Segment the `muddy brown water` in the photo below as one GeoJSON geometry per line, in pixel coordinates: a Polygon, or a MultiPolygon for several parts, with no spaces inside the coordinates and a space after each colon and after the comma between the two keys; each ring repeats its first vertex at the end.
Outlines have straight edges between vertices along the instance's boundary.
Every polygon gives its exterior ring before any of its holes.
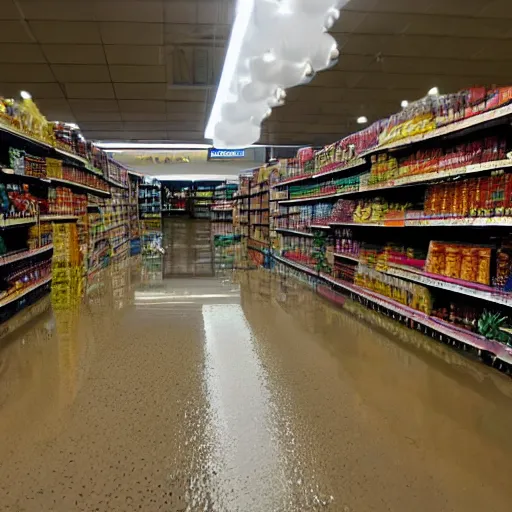
{"type": "Polygon", "coordinates": [[[509,479],[512,451],[512,381],[497,372],[349,302],[341,311],[292,279],[262,271],[219,271],[212,248],[208,223],[174,220],[165,222],[166,256],[142,262],[121,262],[93,280],[82,306],[59,308],[41,302],[34,320],[0,340],[0,510],[12,512],[134,511],[303,512],[321,510],[340,512],[392,511],[396,512],[509,511],[512,495],[509,479]]]}

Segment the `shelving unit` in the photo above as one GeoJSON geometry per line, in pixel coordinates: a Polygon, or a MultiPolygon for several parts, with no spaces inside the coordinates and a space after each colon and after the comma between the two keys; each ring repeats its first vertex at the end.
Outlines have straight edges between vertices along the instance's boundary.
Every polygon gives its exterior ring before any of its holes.
{"type": "Polygon", "coordinates": [[[0,224],[0,275],[5,285],[0,291],[0,322],[5,320],[36,301],[51,290],[53,307],[63,307],[79,298],[83,287],[82,280],[127,253],[128,232],[119,227],[128,219],[128,209],[134,205],[128,196],[128,171],[104,152],[85,140],[77,129],[60,123],[48,123],[31,100],[24,100],[14,108],[0,109],[0,224]]]}
{"type": "Polygon", "coordinates": [[[211,207],[211,215],[210,220],[214,222],[226,223],[233,224],[233,218],[234,198],[238,189],[238,184],[234,183],[225,183],[214,188],[213,203],[211,207]]]}
{"type": "Polygon", "coordinates": [[[141,229],[141,251],[143,255],[158,255],[163,253],[162,244],[162,211],[161,184],[158,180],[145,177],[139,185],[139,210],[141,229]]]}
{"type": "Polygon", "coordinates": [[[247,244],[250,259],[255,263],[261,266],[268,266],[268,255],[270,251],[271,242],[270,235],[270,205],[269,201],[270,195],[270,173],[264,166],[255,172],[249,184],[248,219],[248,224],[249,234],[247,244]]]}
{"type": "MultiPolygon", "coordinates": [[[[303,150],[293,159],[281,162],[275,178],[270,181],[270,227],[276,233],[273,242],[258,240],[272,246],[272,254],[277,270],[296,275],[313,286],[321,288],[323,296],[339,296],[340,292],[411,327],[420,329],[442,341],[475,352],[483,358],[510,370],[512,362],[512,338],[509,334],[512,302],[512,113],[512,87],[489,91],[475,89],[444,97],[429,97],[411,105],[395,116],[375,123],[367,128],[319,151],[303,150]]],[[[252,187],[248,190],[251,234],[261,223],[253,198],[266,193],[252,187]]],[[[240,198],[240,212],[246,206],[240,198]]]]}
{"type": "Polygon", "coordinates": [[[130,238],[130,255],[134,256],[141,253],[141,225],[139,211],[139,187],[142,180],[141,176],[134,173],[129,173],[129,202],[128,207],[130,238]]]}
{"type": "Polygon", "coordinates": [[[215,191],[215,187],[211,185],[198,185],[193,187],[190,198],[191,204],[191,217],[198,219],[211,219],[211,210],[215,200],[214,197],[215,191]]]}
{"type": "Polygon", "coordinates": [[[188,213],[188,205],[192,193],[191,190],[193,184],[190,180],[189,182],[166,182],[161,185],[161,207],[162,215],[167,216],[171,216],[182,215],[188,213]]]}

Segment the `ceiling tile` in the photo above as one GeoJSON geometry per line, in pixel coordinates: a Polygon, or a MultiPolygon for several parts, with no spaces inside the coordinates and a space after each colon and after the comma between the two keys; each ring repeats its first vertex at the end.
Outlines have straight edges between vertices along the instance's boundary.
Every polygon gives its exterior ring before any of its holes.
{"type": "Polygon", "coordinates": [[[185,113],[189,112],[196,113],[203,113],[205,110],[205,104],[202,102],[192,102],[170,101],[166,101],[166,108],[168,113],[185,113]]]}
{"type": "Polygon", "coordinates": [[[204,131],[185,131],[178,130],[174,131],[167,131],[167,139],[172,142],[187,141],[204,141],[204,131]]]}
{"type": "Polygon", "coordinates": [[[25,64],[2,64],[1,70],[3,81],[8,82],[54,82],[56,81],[50,68],[47,64],[32,64],[28,66],[25,64]]]}
{"type": "Polygon", "coordinates": [[[372,34],[399,34],[404,31],[414,18],[419,18],[419,16],[406,14],[386,13],[367,13],[360,21],[354,31],[355,33],[372,34]]]}
{"type": "Polygon", "coordinates": [[[163,47],[159,46],[111,45],[105,45],[105,51],[109,65],[115,64],[124,65],[158,65],[163,64],[163,47]]]}
{"type": "Polygon", "coordinates": [[[43,44],[56,44],[60,43],[73,44],[101,44],[101,39],[98,24],[94,22],[86,22],[38,21],[31,21],[29,24],[31,30],[39,42],[43,44]]]}
{"type": "Polygon", "coordinates": [[[505,18],[512,19],[512,2],[509,0],[492,0],[484,7],[483,7],[480,13],[480,16],[490,17],[505,18]]]}
{"type": "Polygon", "coordinates": [[[26,19],[29,20],[46,20],[55,21],[59,20],[72,21],[94,21],[94,19],[90,1],[54,0],[17,0],[26,19]]]}
{"type": "Polygon", "coordinates": [[[70,107],[67,99],[63,98],[57,99],[46,99],[42,98],[37,100],[37,105],[41,110],[46,109],[63,109],[61,110],[67,109],[70,107]]]}
{"type": "Polygon", "coordinates": [[[50,64],[105,64],[106,62],[102,45],[53,45],[42,45],[43,51],[50,64]]]}
{"type": "Polygon", "coordinates": [[[216,25],[212,23],[198,25],[194,25],[174,23],[167,23],[164,27],[164,40],[165,44],[201,44],[206,46],[210,46],[215,38],[217,44],[225,45],[227,43],[231,30],[229,25],[216,25]]]}
{"type": "Polygon", "coordinates": [[[80,126],[81,130],[86,131],[92,131],[90,130],[99,131],[111,130],[114,131],[123,131],[124,127],[122,122],[114,122],[92,121],[81,121],[80,126]]]}
{"type": "Polygon", "coordinates": [[[149,121],[128,122],[124,122],[124,129],[131,131],[146,131],[169,130],[175,130],[194,131],[202,129],[202,123],[193,121],[172,122],[168,121],[149,121]]]}
{"type": "Polygon", "coordinates": [[[96,99],[94,98],[103,99],[108,99],[115,98],[114,91],[111,83],[66,83],[65,86],[66,94],[68,98],[77,99],[96,99]]]}
{"type": "Polygon", "coordinates": [[[164,4],[164,16],[165,22],[174,23],[187,23],[192,24],[196,22],[197,18],[197,13],[198,7],[196,2],[188,0],[176,0],[178,1],[166,2],[164,4]]]}
{"type": "Polygon", "coordinates": [[[396,36],[360,34],[353,34],[341,38],[341,53],[369,55],[388,55],[424,58],[424,57],[441,58],[469,58],[482,47],[482,40],[465,38],[466,39],[428,36],[410,36],[400,35],[396,36]]]}
{"type": "Polygon", "coordinates": [[[70,109],[59,110],[53,109],[47,110],[41,110],[47,119],[51,121],[56,121],[70,123],[76,123],[76,119],[70,109]]]}
{"type": "Polygon", "coordinates": [[[119,108],[122,113],[135,112],[143,112],[162,113],[166,113],[166,108],[165,101],[161,100],[119,100],[119,108]]]}
{"type": "Polygon", "coordinates": [[[427,12],[430,13],[453,16],[459,16],[462,14],[466,16],[479,16],[488,0],[430,0],[429,5],[427,5],[427,12]]]}
{"type": "Polygon", "coordinates": [[[330,32],[332,33],[341,32],[353,32],[357,30],[368,14],[364,12],[358,12],[348,11],[344,10],[341,15],[338,21],[332,28],[330,32]]]}
{"type": "Polygon", "coordinates": [[[330,73],[320,73],[309,85],[309,87],[327,87],[350,88],[355,87],[359,85],[365,73],[363,72],[337,72],[334,71],[330,73]]]}
{"type": "Polygon", "coordinates": [[[70,99],[69,103],[74,113],[83,112],[91,113],[96,112],[118,112],[119,108],[118,104],[116,100],[100,99],[70,99]]]}
{"type": "Polygon", "coordinates": [[[13,43],[11,44],[0,44],[0,63],[21,63],[25,64],[40,63],[45,63],[45,58],[40,48],[37,44],[17,44],[13,43]]]}
{"type": "Polygon", "coordinates": [[[164,83],[149,84],[125,83],[115,83],[114,85],[117,99],[122,99],[165,99],[167,85],[164,83]]]}
{"type": "Polygon", "coordinates": [[[0,83],[0,90],[2,94],[8,97],[18,97],[20,91],[25,90],[31,94],[36,102],[41,98],[53,99],[64,98],[64,95],[61,89],[57,83],[42,83],[20,82],[18,83],[0,83]]]}
{"type": "Polygon", "coordinates": [[[24,25],[19,21],[0,21],[0,43],[31,43],[35,42],[26,29],[24,25]]]}
{"type": "Polygon", "coordinates": [[[205,102],[207,97],[207,91],[205,88],[191,87],[188,88],[184,87],[172,87],[167,89],[167,94],[165,98],[171,101],[179,101],[186,102],[190,101],[197,102],[205,102]]]}
{"type": "Polygon", "coordinates": [[[66,99],[38,99],[37,104],[41,112],[46,116],[48,120],[52,121],[56,120],[68,122],[75,122],[74,116],[66,99]]]}
{"type": "Polygon", "coordinates": [[[85,111],[79,110],[81,111],[75,111],[75,115],[77,122],[88,121],[94,121],[98,122],[105,121],[105,122],[112,121],[122,121],[121,115],[118,111],[110,112],[97,112],[85,111]]]}
{"type": "Polygon", "coordinates": [[[113,82],[130,82],[137,83],[152,82],[150,83],[166,82],[166,70],[165,66],[140,66],[118,65],[110,65],[110,72],[113,82]]]}
{"type": "Polygon", "coordinates": [[[338,62],[334,68],[328,72],[333,73],[339,71],[360,71],[369,70],[378,65],[377,59],[373,56],[365,55],[351,55],[343,54],[340,58],[338,62]]]}
{"type": "Polygon", "coordinates": [[[216,1],[198,1],[197,4],[196,19],[196,23],[203,24],[208,23],[212,23],[216,24],[221,22],[220,17],[222,12],[222,2],[216,1]]]}
{"type": "Polygon", "coordinates": [[[145,121],[163,121],[167,120],[167,113],[158,112],[160,113],[152,112],[123,112],[121,115],[123,121],[139,122],[140,121],[144,122],[145,121]]]}
{"type": "Polygon", "coordinates": [[[488,38],[492,39],[503,38],[510,38],[510,20],[504,19],[495,19],[463,18],[459,19],[454,23],[453,18],[441,16],[415,16],[411,21],[405,33],[409,34],[424,35],[436,35],[457,37],[480,38],[488,38]]]}
{"type": "Polygon", "coordinates": [[[163,45],[163,23],[143,23],[121,22],[100,22],[101,36],[104,44],[146,45],[163,45]]]}
{"type": "MultiPolygon", "coordinates": [[[[509,61],[512,60],[512,44],[497,44],[494,42],[489,41],[482,44],[481,48],[477,51],[470,57],[477,59],[491,61],[505,60],[509,61]]],[[[479,63],[478,63],[473,64],[478,67],[479,63]]],[[[511,64],[507,62],[506,65],[508,66],[511,64]]]]}
{"type": "Polygon", "coordinates": [[[167,140],[167,131],[136,132],[120,131],[85,131],[84,135],[87,139],[96,140],[127,140],[131,141],[136,140],[157,140],[163,141],[167,140]]]}
{"type": "Polygon", "coordinates": [[[0,10],[0,20],[17,20],[20,18],[18,9],[17,9],[15,4],[14,4],[13,0],[5,0],[2,2],[2,6],[0,10]]]}
{"type": "Polygon", "coordinates": [[[97,19],[104,21],[127,22],[163,22],[163,4],[161,0],[147,0],[143,1],[123,0],[122,5],[116,0],[101,0],[93,2],[93,9],[97,19]]]}
{"type": "Polygon", "coordinates": [[[193,112],[195,113],[187,112],[168,112],[167,115],[167,119],[174,122],[189,121],[187,120],[194,121],[204,121],[206,115],[205,112],[193,112]]]}
{"type": "Polygon", "coordinates": [[[425,13],[432,2],[432,0],[425,2],[412,2],[409,0],[351,0],[344,9],[349,10],[364,11],[377,12],[375,11],[398,13],[425,13]]]}
{"type": "Polygon", "coordinates": [[[124,122],[124,128],[129,131],[149,131],[168,130],[168,121],[138,121],[136,122],[124,122]]]}
{"type": "Polygon", "coordinates": [[[72,83],[77,82],[81,83],[88,82],[108,82],[110,78],[108,66],[104,65],[72,65],[56,64],[52,66],[53,72],[58,81],[63,82],[72,83]]]}

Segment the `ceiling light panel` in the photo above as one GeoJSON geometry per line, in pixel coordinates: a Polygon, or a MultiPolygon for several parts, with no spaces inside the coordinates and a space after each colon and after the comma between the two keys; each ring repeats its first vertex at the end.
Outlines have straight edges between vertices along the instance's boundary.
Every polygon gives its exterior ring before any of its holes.
{"type": "Polygon", "coordinates": [[[271,113],[272,109],[285,104],[286,89],[311,82],[317,72],[327,69],[336,64],[339,54],[336,41],[327,32],[340,17],[340,10],[349,0],[238,0],[236,14],[219,86],[205,134],[206,139],[212,139],[216,148],[240,148],[249,146],[259,140],[261,133],[261,124],[271,113]]]}

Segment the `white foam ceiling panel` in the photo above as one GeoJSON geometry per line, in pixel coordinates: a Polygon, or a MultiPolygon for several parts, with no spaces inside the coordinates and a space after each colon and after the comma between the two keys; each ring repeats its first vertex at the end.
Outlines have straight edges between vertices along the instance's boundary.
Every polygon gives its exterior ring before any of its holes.
{"type": "MultiPolygon", "coordinates": [[[[233,14],[234,0],[3,0],[0,12],[0,95],[17,95],[21,89],[30,91],[48,118],[79,123],[88,138],[117,140],[201,142],[221,69],[233,14]]],[[[444,93],[477,84],[500,85],[511,82],[509,70],[512,63],[512,0],[350,0],[333,32],[340,45],[340,59],[336,68],[321,74],[309,85],[291,90],[286,106],[276,110],[264,126],[262,144],[328,143],[358,129],[355,119],[362,115],[374,120],[397,111],[403,99],[412,100],[422,96],[434,85],[444,93]]]]}

